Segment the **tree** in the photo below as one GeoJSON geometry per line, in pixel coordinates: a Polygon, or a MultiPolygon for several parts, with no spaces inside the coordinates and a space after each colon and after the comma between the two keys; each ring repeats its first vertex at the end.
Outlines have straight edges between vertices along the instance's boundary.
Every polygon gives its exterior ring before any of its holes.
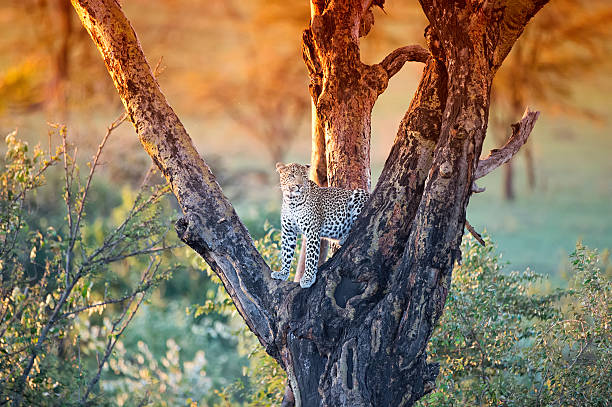
{"type": "MultiPolygon", "coordinates": [[[[596,68],[609,61],[608,56],[610,52],[609,42],[611,33],[609,27],[612,22],[612,7],[605,1],[588,1],[558,0],[545,9],[523,34],[495,79],[492,94],[495,106],[492,123],[493,134],[497,143],[502,144],[506,137],[508,120],[518,115],[527,101],[546,107],[548,111],[555,111],[565,114],[575,115],[593,120],[598,117],[594,112],[576,106],[573,94],[576,84],[593,74],[596,68]]],[[[508,162],[503,168],[503,197],[508,200],[514,199],[515,193],[512,162],[508,162]]],[[[536,181],[533,153],[528,143],[522,151],[526,166],[527,186],[533,191],[536,181]]]]}
{"type": "Polygon", "coordinates": [[[409,59],[426,63],[417,91],[405,116],[375,191],[345,245],[320,269],[318,282],[307,291],[290,282],[280,283],[270,278],[270,270],[256,250],[248,233],[192,143],[181,122],[165,100],[128,21],[115,0],[71,0],[79,16],[99,50],[143,146],[169,182],[184,214],[175,226],[181,239],[200,254],[219,276],[243,318],[265,348],[287,372],[296,405],[410,405],[434,388],[438,366],[427,361],[426,346],[446,300],[453,263],[459,258],[466,208],[476,180],[511,158],[525,142],[539,114],[528,110],[505,146],[479,161],[487,126],[491,85],[494,75],[528,22],[548,0],[522,1],[420,1],[430,24],[425,31],[429,50],[413,45],[393,51],[380,64],[364,65],[359,58],[359,37],[368,33],[373,23],[372,7],[384,5],[382,1],[312,0],[310,26],[304,33],[304,52],[311,79],[310,89],[316,111],[315,142],[325,145],[326,176],[329,186],[369,186],[369,138],[371,109],[378,95],[384,91],[390,78],[409,59]]]}

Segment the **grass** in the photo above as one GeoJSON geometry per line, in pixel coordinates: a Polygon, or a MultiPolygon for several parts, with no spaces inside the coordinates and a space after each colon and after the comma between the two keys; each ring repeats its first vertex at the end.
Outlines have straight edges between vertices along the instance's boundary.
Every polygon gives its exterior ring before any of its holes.
{"type": "Polygon", "coordinates": [[[570,129],[577,127],[577,122],[557,121],[553,118],[544,116],[536,126],[531,141],[536,157],[536,186],[534,191],[530,191],[526,184],[525,167],[521,155],[515,162],[517,199],[511,202],[504,201],[501,196],[501,171],[497,171],[483,179],[479,185],[487,187],[486,192],[473,196],[468,209],[468,218],[477,230],[487,230],[514,268],[521,269],[528,266],[541,273],[556,275],[565,263],[567,255],[574,249],[576,241],[580,240],[587,246],[601,249],[612,248],[612,163],[609,159],[609,153],[612,149],[612,140],[605,136],[606,129],[584,124],[579,135],[570,129]]]}

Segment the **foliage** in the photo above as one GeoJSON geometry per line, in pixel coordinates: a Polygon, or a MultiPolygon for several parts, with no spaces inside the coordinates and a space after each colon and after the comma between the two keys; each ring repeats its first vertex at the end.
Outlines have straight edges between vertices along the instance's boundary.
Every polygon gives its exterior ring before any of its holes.
{"type": "Polygon", "coordinates": [[[110,379],[105,381],[104,387],[106,391],[117,394],[116,400],[119,405],[137,405],[176,406],[190,404],[193,399],[204,399],[212,387],[212,381],[206,374],[207,361],[203,350],[198,351],[192,361],[185,361],[181,363],[180,348],[174,340],[168,340],[166,344],[167,350],[160,363],[144,342],[138,342],[137,351],[130,351],[121,344],[116,347],[116,354],[109,365],[116,376],[116,380],[110,379]]]}
{"type": "Polygon", "coordinates": [[[529,272],[504,274],[489,239],[486,247],[479,246],[471,238],[463,242],[463,263],[454,270],[452,286],[444,312],[430,345],[431,358],[441,363],[441,373],[438,379],[438,389],[419,402],[421,406],[490,405],[528,406],[551,405],[606,405],[611,383],[610,343],[612,339],[609,328],[610,280],[597,265],[597,254],[579,245],[572,256],[575,276],[573,289],[546,294],[537,294],[540,275],[529,272]]]}
{"type": "Polygon", "coordinates": [[[541,325],[535,343],[528,357],[530,365],[538,368],[538,391],[519,393],[518,401],[524,405],[543,405],[606,406],[610,401],[612,378],[612,315],[610,311],[612,300],[612,282],[610,274],[605,273],[602,260],[596,251],[587,249],[579,243],[571,256],[574,276],[569,293],[565,301],[562,315],[550,323],[541,325]]]}
{"type": "MultiPolygon", "coordinates": [[[[542,294],[543,277],[529,270],[522,272],[506,272],[488,236],[484,248],[471,238],[465,237],[462,248],[462,263],[455,268],[445,311],[429,347],[430,357],[441,363],[441,373],[438,379],[437,390],[420,401],[420,406],[507,405],[511,406],[564,405],[606,405],[609,398],[611,355],[610,312],[610,275],[599,267],[597,254],[578,245],[572,261],[574,277],[571,288],[542,294]]],[[[241,329],[240,340],[244,348],[249,349],[250,362],[244,373],[247,378],[217,392],[222,401],[221,405],[270,406],[280,405],[286,383],[286,375],[246,329],[241,329]]],[[[279,233],[268,225],[265,237],[257,242],[258,249],[272,268],[278,265],[279,233]]],[[[232,313],[233,307],[225,295],[221,298],[207,303],[206,310],[220,309],[232,313]]]]}
{"type": "MultiPolygon", "coordinates": [[[[274,359],[267,354],[254,335],[244,325],[240,319],[235,331],[239,344],[239,351],[248,356],[248,363],[243,369],[243,378],[220,389],[214,388],[217,399],[212,405],[227,406],[235,405],[264,407],[280,405],[283,397],[286,384],[286,375],[274,359]]],[[[207,295],[205,303],[201,305],[194,305],[191,310],[196,316],[217,312],[237,320],[239,319],[236,308],[225,290],[211,291],[207,295]]],[[[280,251],[280,231],[276,229],[267,222],[264,225],[265,236],[255,242],[257,249],[270,267],[274,269],[280,267],[279,255],[280,251]]],[[[209,266],[198,257],[201,266],[205,268],[213,281],[221,286],[221,282],[209,266]]]]}
{"type": "Polygon", "coordinates": [[[143,187],[126,214],[100,241],[88,232],[92,229],[85,220],[85,209],[92,180],[104,143],[113,129],[112,125],[89,165],[89,175],[82,178],[73,156],[69,153],[65,127],[56,127],[52,134],[61,136],[62,144],[53,155],[46,154],[37,146],[30,155],[28,145],[11,134],[6,138],[7,150],[3,169],[0,173],[0,204],[2,211],[0,226],[0,269],[1,275],[0,298],[0,395],[3,401],[12,400],[14,404],[56,405],[59,399],[66,405],[86,402],[97,391],[100,374],[121,335],[150,291],[170,275],[170,267],[162,263],[162,253],[172,248],[166,240],[167,227],[163,219],[165,187],[143,187]],[[66,214],[65,221],[57,225],[49,225],[46,230],[33,228],[27,222],[29,197],[43,186],[46,171],[59,161],[63,161],[64,179],[63,196],[66,214]],[[128,285],[114,285],[106,278],[112,265],[127,262],[138,267],[140,276],[132,276],[128,285]],[[84,324],[90,328],[90,332],[83,330],[84,324]]]}

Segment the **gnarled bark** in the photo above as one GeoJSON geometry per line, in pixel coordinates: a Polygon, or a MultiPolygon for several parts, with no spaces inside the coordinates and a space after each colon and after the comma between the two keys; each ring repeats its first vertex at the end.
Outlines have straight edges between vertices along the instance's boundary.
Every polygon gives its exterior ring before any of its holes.
{"type": "Polygon", "coordinates": [[[419,46],[404,47],[394,51],[379,64],[367,65],[360,61],[359,38],[366,35],[372,27],[374,19],[371,7],[383,3],[359,0],[323,1],[311,0],[311,24],[303,33],[303,54],[311,78],[310,91],[316,113],[316,128],[321,128],[324,134],[327,169],[327,178],[329,186],[370,189],[370,146],[371,112],[378,97],[386,88],[390,77],[396,73],[407,60],[426,61],[428,51],[419,46]]]}
{"type": "MultiPolygon", "coordinates": [[[[382,5],[382,0],[311,1],[311,24],[304,34],[304,53],[311,79],[310,91],[316,108],[315,143],[325,138],[326,181],[332,186],[369,187],[369,145],[371,108],[398,66],[410,58],[427,62],[420,83],[402,123],[379,182],[367,206],[343,248],[319,270],[317,283],[305,291],[293,282],[271,281],[269,268],[257,253],[247,232],[158,87],[132,29],[115,0],[71,0],[98,47],[144,147],[170,183],[185,215],[177,224],[178,235],[214,268],[250,329],[287,372],[296,406],[409,406],[434,387],[438,365],[428,362],[425,348],[444,305],[465,222],[465,211],[472,190],[487,125],[491,80],[524,26],[546,1],[420,1],[431,25],[426,31],[429,53],[410,47],[394,51],[379,64],[369,66],[360,62],[358,41],[373,25],[372,5],[382,5]]],[[[312,169],[323,180],[322,165],[312,169]]]]}

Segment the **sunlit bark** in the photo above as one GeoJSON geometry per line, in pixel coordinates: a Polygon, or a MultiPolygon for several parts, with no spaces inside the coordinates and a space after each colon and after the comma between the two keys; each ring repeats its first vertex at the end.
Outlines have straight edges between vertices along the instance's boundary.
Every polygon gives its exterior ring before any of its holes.
{"type": "Polygon", "coordinates": [[[373,26],[370,7],[383,1],[311,1],[312,21],[304,36],[304,53],[311,80],[311,95],[316,108],[315,130],[324,132],[327,183],[357,188],[370,185],[369,158],[370,113],[377,96],[386,88],[389,77],[408,59],[426,61],[420,84],[402,123],[378,185],[344,247],[319,270],[317,282],[309,289],[301,289],[296,283],[271,281],[269,269],[256,251],[247,232],[158,87],[131,27],[114,0],[71,0],[102,56],[144,147],[170,183],[185,215],[177,224],[178,235],[213,267],[251,330],[287,373],[296,406],[409,406],[434,387],[438,366],[427,361],[426,346],[446,299],[452,267],[460,255],[459,246],[464,227],[465,215],[487,127],[492,77],[526,24],[546,1],[435,2],[420,1],[431,25],[426,32],[430,52],[409,53],[418,48],[397,49],[379,64],[368,66],[360,62],[358,38],[373,26]]]}

